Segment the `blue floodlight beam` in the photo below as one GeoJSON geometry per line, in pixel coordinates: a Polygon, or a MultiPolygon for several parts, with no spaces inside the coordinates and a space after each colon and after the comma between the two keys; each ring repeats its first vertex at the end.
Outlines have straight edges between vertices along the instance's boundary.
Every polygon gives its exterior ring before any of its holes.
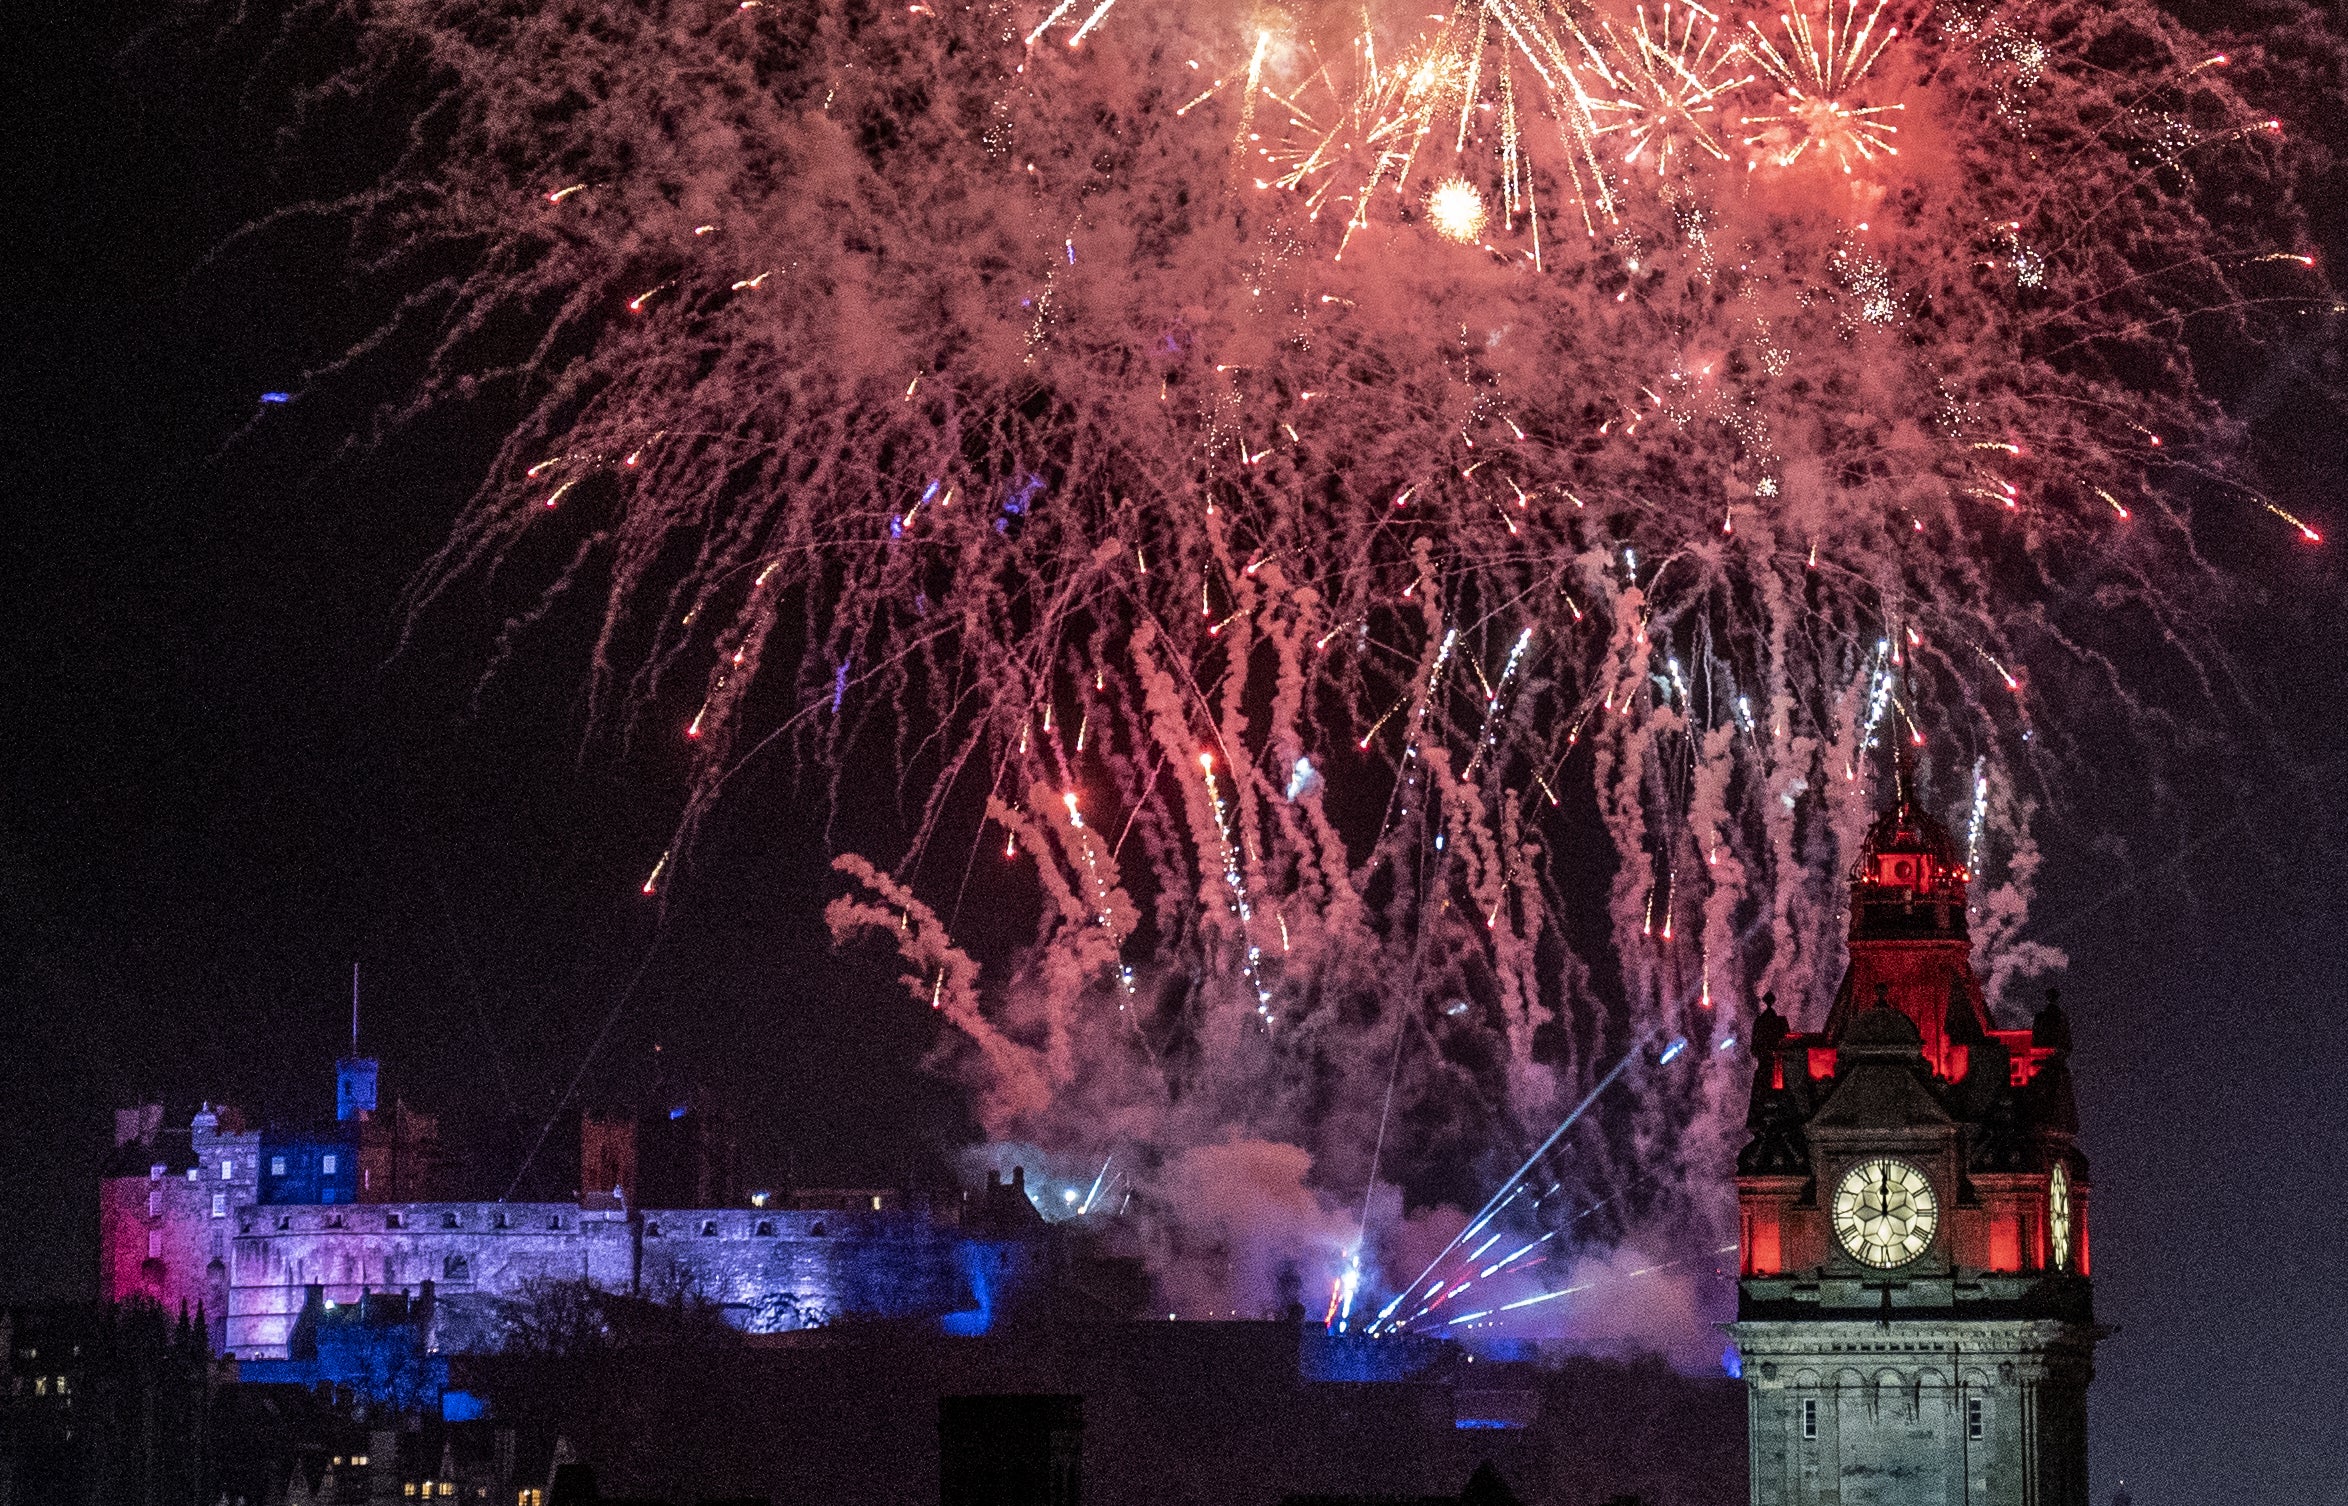
{"type": "MultiPolygon", "coordinates": [[[[1541,1145],[1492,1197],[1469,1227],[1476,1231],[1511,1196],[1519,1183],[1596,1100],[1643,1052],[1646,1043],[1642,1042],[1633,1047],[1585,1096],[1541,1145]]],[[[1464,1230],[1455,1237],[1404,1291],[1406,1295],[1417,1287],[1469,1234],[1464,1230]]]]}
{"type": "Polygon", "coordinates": [[[1087,1193],[1078,1212],[1079,1217],[1085,1216],[1089,1211],[1101,1188],[1102,1182],[1113,1159],[1113,1152],[1105,1161],[1090,1189],[1087,1193]]]}

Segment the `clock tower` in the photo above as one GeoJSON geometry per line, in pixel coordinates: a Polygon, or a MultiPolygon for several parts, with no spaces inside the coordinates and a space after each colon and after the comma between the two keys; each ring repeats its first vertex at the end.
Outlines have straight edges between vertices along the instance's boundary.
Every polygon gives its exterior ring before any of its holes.
{"type": "Polygon", "coordinates": [[[1796,1033],[1768,999],[1751,1036],[1757,1064],[1738,1178],[1741,1242],[1737,1342],[1748,1389],[1752,1506],[2086,1506],[2085,1402],[2097,1329],[2091,1313],[2088,1166],[2076,1147],[2067,1022],[2053,995],[2028,1029],[1998,1028],[1970,965],[1966,873],[1945,827],[1911,803],[1912,781],[1902,767],[1894,804],[1872,825],[1853,875],[1848,970],[1820,1031],[1796,1033]]]}

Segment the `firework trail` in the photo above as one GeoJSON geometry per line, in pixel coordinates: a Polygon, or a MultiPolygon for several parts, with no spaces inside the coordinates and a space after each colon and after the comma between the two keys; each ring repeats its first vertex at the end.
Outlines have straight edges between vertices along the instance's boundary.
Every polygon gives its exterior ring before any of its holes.
{"type": "Polygon", "coordinates": [[[420,0],[365,10],[346,91],[432,86],[405,161],[346,210],[378,276],[415,284],[401,321],[439,334],[411,412],[488,383],[522,392],[528,412],[417,597],[548,566],[546,592],[601,592],[593,714],[687,740],[698,773],[652,891],[688,869],[694,828],[733,770],[771,748],[831,772],[892,757],[917,835],[910,851],[848,860],[833,928],[898,936],[911,998],[940,1012],[991,1131],[1117,1165],[1176,1245],[1211,1246],[1168,1191],[1253,1154],[1317,1287],[1351,1268],[1368,1295],[1395,1290],[1406,1219],[1334,1215],[1375,1180],[1458,1200],[1506,1170],[1637,1041],[1689,1037],[1687,1062],[1638,1065],[1571,1149],[1577,1194],[1610,1208],[1576,1239],[1657,1227],[1681,1249],[1712,1249],[1736,1058],[1713,1049],[1763,986],[1800,999],[1838,964],[1839,887],[1883,736],[1925,734],[1947,806],[1969,801],[1992,968],[2044,964],[2020,944],[2044,683],[2129,702],[2111,647],[2157,640],[2212,682],[2187,505],[2305,547],[2239,475],[2230,427],[2195,380],[2189,332],[2246,340],[2333,308],[2296,228],[2288,143],[2203,43],[2133,0],[1947,7],[1465,0],[1434,20],[1419,6],[1116,3],[472,5],[420,0]],[[1015,884],[1041,893],[1044,927],[1023,957],[983,969],[950,934],[956,898],[1015,884]]]}

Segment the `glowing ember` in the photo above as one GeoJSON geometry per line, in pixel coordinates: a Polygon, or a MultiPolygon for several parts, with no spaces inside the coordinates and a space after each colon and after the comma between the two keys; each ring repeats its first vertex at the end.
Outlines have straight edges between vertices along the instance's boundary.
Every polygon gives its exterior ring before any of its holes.
{"type": "Polygon", "coordinates": [[[1487,213],[1482,195],[1466,179],[1454,177],[1439,185],[1429,196],[1427,206],[1428,222],[1439,234],[1457,242],[1472,243],[1480,237],[1487,223],[1487,213]]]}

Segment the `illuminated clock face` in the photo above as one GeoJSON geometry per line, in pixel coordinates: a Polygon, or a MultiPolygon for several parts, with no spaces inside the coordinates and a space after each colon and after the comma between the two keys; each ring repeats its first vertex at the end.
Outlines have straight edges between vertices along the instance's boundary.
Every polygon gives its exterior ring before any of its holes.
{"type": "Polygon", "coordinates": [[[2072,1240],[2072,1216],[2070,1192],[2066,1165],[2058,1161],[2051,1169],[2048,1194],[2049,1230],[2052,1258],[2057,1270],[2067,1269],[2070,1263],[2072,1240]]]}
{"type": "Polygon", "coordinates": [[[1846,1252],[1862,1263],[1880,1269],[1892,1269],[1910,1263],[1930,1244],[1937,1226],[1937,1199],[1924,1172],[1908,1162],[1881,1156],[1851,1167],[1838,1182],[1833,1201],[1833,1227],[1846,1252]]]}

